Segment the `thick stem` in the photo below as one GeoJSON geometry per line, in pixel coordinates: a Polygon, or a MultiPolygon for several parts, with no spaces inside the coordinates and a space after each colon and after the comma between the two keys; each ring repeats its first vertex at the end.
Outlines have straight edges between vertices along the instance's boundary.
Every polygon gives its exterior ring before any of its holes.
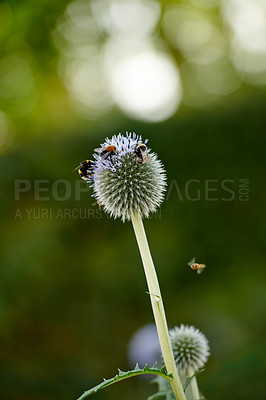
{"type": "MultiPolygon", "coordinates": [[[[196,376],[194,376],[191,380],[189,385],[190,385],[192,392],[194,400],[198,400],[200,399],[200,395],[197,382],[196,376]]],[[[194,373],[193,369],[189,369],[188,374],[189,376],[193,376],[194,374],[194,373]]]]}
{"type": "Polygon", "coordinates": [[[165,313],[161,293],[155,269],[149,248],[143,224],[140,215],[136,213],[132,218],[132,222],[140,252],[144,268],[148,286],[151,302],[159,339],[164,360],[168,374],[172,374],[173,377],[170,382],[175,395],[178,400],[186,400],[186,399],[176,367],[170,341],[165,313]]]}

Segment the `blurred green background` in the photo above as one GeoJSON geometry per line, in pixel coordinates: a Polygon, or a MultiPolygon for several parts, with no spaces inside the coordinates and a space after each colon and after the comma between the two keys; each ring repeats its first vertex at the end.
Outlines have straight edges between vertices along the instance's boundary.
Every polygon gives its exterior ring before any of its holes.
{"type": "MultiPolygon", "coordinates": [[[[210,341],[211,355],[204,373],[199,376],[199,385],[208,400],[265,399],[265,271],[265,222],[266,30],[266,4],[258,0],[211,0],[169,1],[134,0],[56,1],[11,0],[0,2],[0,125],[1,217],[0,281],[1,397],[6,400],[76,399],[85,390],[114,375],[118,368],[125,370],[133,366],[128,356],[128,344],[136,331],[153,320],[143,271],[131,224],[112,220],[98,210],[87,186],[72,170],[109,136],[118,132],[133,131],[149,139],[149,146],[157,153],[167,169],[168,189],[166,200],[157,214],[144,222],[162,289],[169,326],[191,324],[203,331],[210,341]],[[208,266],[202,275],[198,275],[186,265],[194,257],[208,266]]],[[[145,399],[157,388],[137,378],[112,386],[94,396],[103,399],[145,399]]]]}

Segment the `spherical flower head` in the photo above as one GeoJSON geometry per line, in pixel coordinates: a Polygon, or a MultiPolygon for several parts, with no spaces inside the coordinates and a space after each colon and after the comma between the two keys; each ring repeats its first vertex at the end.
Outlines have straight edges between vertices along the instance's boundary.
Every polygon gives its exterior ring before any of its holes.
{"type": "Polygon", "coordinates": [[[188,374],[188,371],[192,371],[195,372],[204,366],[207,360],[210,353],[209,348],[208,341],[204,334],[197,329],[192,326],[184,326],[183,323],[180,327],[176,327],[169,331],[170,340],[177,368],[181,374],[188,374]]]}
{"type": "Polygon", "coordinates": [[[153,152],[146,147],[147,139],[143,142],[141,136],[137,136],[136,134],[126,133],[126,136],[119,135],[114,135],[111,139],[107,138],[100,148],[94,153],[95,163],[92,184],[94,192],[93,196],[97,199],[98,204],[109,214],[115,218],[120,217],[123,221],[130,220],[135,213],[139,213],[143,217],[148,217],[151,212],[155,212],[162,202],[166,188],[166,177],[164,168],[161,162],[153,152]],[[137,151],[140,144],[142,151],[137,151]],[[106,152],[105,148],[114,150],[106,152]]]}

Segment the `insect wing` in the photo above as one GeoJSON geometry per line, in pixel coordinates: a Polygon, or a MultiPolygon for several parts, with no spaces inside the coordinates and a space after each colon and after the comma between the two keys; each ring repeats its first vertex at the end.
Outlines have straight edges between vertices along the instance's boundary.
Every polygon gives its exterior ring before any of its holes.
{"type": "Polygon", "coordinates": [[[192,266],[195,262],[195,256],[191,261],[186,264],[191,267],[192,267],[192,266]]]}
{"type": "Polygon", "coordinates": [[[148,158],[148,155],[146,150],[142,151],[141,149],[142,159],[142,163],[143,163],[147,162],[148,158]]]}
{"type": "Polygon", "coordinates": [[[201,274],[206,267],[206,265],[202,264],[201,263],[200,268],[197,269],[197,273],[200,274],[201,274]]]}

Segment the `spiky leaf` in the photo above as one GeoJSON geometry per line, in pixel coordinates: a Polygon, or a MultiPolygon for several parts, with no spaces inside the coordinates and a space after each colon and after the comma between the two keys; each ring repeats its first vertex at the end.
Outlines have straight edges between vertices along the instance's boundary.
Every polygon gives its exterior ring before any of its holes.
{"type": "Polygon", "coordinates": [[[172,375],[167,373],[165,366],[164,365],[161,369],[157,368],[157,363],[155,363],[152,367],[148,367],[147,363],[144,368],[140,369],[137,363],[135,367],[133,370],[131,370],[126,372],[119,370],[118,369],[118,374],[117,374],[112,378],[105,380],[96,386],[84,392],[78,399],[78,400],[82,400],[94,393],[108,386],[125,379],[140,375],[147,374],[152,374],[160,376],[170,381],[172,377],[172,375]]]}

